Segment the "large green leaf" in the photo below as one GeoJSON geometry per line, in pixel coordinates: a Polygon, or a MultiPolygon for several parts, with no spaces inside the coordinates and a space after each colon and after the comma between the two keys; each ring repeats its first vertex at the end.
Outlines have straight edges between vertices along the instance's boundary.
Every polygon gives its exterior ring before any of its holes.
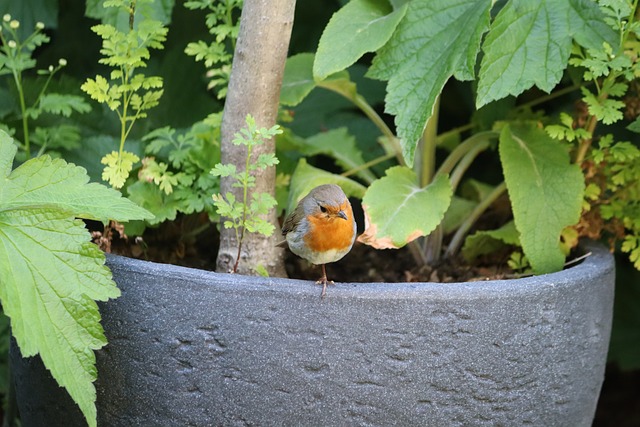
{"type": "Polygon", "coordinates": [[[567,65],[572,43],[572,37],[585,46],[592,48],[601,48],[603,41],[611,43],[615,42],[615,35],[612,29],[606,24],[597,4],[590,0],[573,0],[569,1],[547,0],[534,1],[528,0],[510,0],[498,14],[483,44],[484,56],[481,63],[476,103],[478,107],[510,95],[518,95],[534,85],[546,92],[550,92],[560,80],[567,65]]]}
{"type": "Polygon", "coordinates": [[[94,350],[107,344],[100,323],[100,317],[95,300],[103,301],[119,296],[119,291],[111,278],[111,273],[104,265],[104,254],[92,243],[83,222],[74,218],[83,217],[105,220],[110,218],[123,221],[150,218],[150,213],[121,197],[120,193],[97,184],[89,184],[84,169],[44,156],[29,160],[12,172],[11,167],[16,148],[6,133],[0,131],[0,258],[0,299],[5,312],[11,318],[12,332],[24,357],[38,354],[59,384],[64,386],[83,412],[90,426],[96,426],[95,389],[92,383],[96,377],[94,350]]]}
{"type": "Polygon", "coordinates": [[[584,178],[578,166],[570,163],[569,156],[565,148],[556,141],[550,138],[546,132],[533,124],[514,124],[503,127],[500,137],[499,150],[506,183],[513,210],[515,224],[519,234],[523,250],[536,274],[548,273],[562,269],[564,261],[564,255],[560,248],[560,234],[565,227],[575,224],[579,220],[584,192],[584,178]]]}
{"type": "Polygon", "coordinates": [[[491,0],[416,0],[409,3],[406,14],[387,44],[380,49],[369,72],[369,76],[388,81],[386,101],[386,112],[394,115],[398,136],[400,137],[404,156],[408,164],[412,165],[416,145],[422,134],[427,120],[432,114],[434,104],[446,81],[453,75],[460,79],[472,79],[474,75],[474,67],[482,35],[489,26],[491,0]]]}
{"type": "Polygon", "coordinates": [[[407,8],[405,4],[393,12],[387,0],[352,0],[335,13],[327,25],[320,39],[313,67],[313,75],[320,80],[325,78],[331,74],[345,69],[355,63],[364,53],[376,51],[388,41],[396,27],[405,14],[407,8]]]}
{"type": "Polygon", "coordinates": [[[104,221],[117,218],[121,221],[126,221],[130,219],[152,219],[152,215],[127,199],[123,198],[119,192],[98,183],[88,183],[89,179],[85,169],[68,163],[61,159],[53,159],[48,156],[40,156],[25,163],[13,171],[10,178],[0,189],[0,203],[2,210],[37,207],[49,207],[71,213],[76,217],[104,221]]]}
{"type": "Polygon", "coordinates": [[[368,189],[363,199],[362,204],[365,215],[365,232],[358,237],[359,241],[379,249],[399,248],[420,237],[428,235],[440,224],[449,206],[452,195],[452,189],[448,177],[444,175],[439,175],[427,186],[421,189],[417,184],[417,177],[411,169],[401,166],[396,166],[387,170],[386,176],[373,183],[368,189]]]}

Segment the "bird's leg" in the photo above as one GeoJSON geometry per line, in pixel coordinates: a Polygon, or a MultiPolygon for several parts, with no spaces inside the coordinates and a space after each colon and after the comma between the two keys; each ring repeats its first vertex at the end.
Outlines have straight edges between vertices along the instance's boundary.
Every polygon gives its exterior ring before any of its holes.
{"type": "Polygon", "coordinates": [[[318,284],[322,284],[323,286],[322,292],[321,294],[321,298],[324,298],[326,294],[326,289],[328,284],[334,285],[334,282],[327,279],[325,264],[321,264],[323,276],[315,283],[318,284]]]}

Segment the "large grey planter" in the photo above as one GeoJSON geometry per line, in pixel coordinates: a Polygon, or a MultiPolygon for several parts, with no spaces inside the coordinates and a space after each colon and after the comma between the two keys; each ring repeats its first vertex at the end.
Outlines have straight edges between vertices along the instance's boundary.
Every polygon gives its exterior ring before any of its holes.
{"type": "MultiPolygon", "coordinates": [[[[579,265],[559,273],[516,280],[450,284],[418,283],[390,284],[342,283],[330,288],[324,301],[319,298],[320,289],[310,282],[226,275],[111,256],[107,259],[123,296],[100,307],[109,345],[98,353],[98,426],[111,427],[153,426],[284,425],[321,426],[363,425],[474,426],[591,426],[604,372],[611,325],[614,283],[613,257],[602,246],[588,246],[594,254],[579,265]]],[[[83,419],[66,394],[44,374],[39,359],[22,360],[14,347],[12,359],[23,427],[84,425],[83,419]]]]}

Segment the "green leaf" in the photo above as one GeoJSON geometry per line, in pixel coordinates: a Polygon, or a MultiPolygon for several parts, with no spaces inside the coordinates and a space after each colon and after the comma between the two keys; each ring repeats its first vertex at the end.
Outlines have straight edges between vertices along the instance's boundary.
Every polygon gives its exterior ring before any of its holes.
{"type": "Polygon", "coordinates": [[[475,201],[453,195],[450,205],[445,215],[441,224],[444,235],[446,235],[455,232],[478,204],[476,201],[475,201]]]}
{"type": "Polygon", "coordinates": [[[133,165],[140,160],[138,156],[130,152],[124,151],[121,152],[113,151],[107,154],[101,159],[101,163],[105,165],[102,175],[102,179],[114,187],[118,189],[123,187],[125,182],[133,168],[133,165]]]}
{"type": "Polygon", "coordinates": [[[417,185],[417,178],[414,171],[406,167],[396,166],[387,170],[386,176],[373,183],[367,190],[362,202],[362,206],[365,214],[365,232],[358,237],[358,241],[380,249],[399,248],[420,237],[430,234],[441,222],[450,204],[452,195],[452,188],[448,177],[444,175],[438,175],[427,187],[421,188],[417,185]]]}
{"type": "Polygon", "coordinates": [[[482,255],[493,253],[507,245],[511,245],[520,246],[519,235],[514,222],[510,221],[501,227],[495,230],[483,230],[477,231],[472,235],[468,236],[461,251],[465,259],[470,262],[482,255]]]}
{"type": "Polygon", "coordinates": [[[366,188],[358,182],[345,177],[327,172],[309,165],[303,157],[299,162],[291,178],[291,183],[289,193],[288,213],[296,207],[298,202],[314,188],[320,185],[327,184],[336,184],[340,186],[348,197],[354,197],[361,198],[365,195],[366,188]]]}
{"type": "Polygon", "coordinates": [[[524,252],[536,274],[550,273],[562,269],[564,261],[564,255],[560,248],[560,236],[563,229],[579,221],[585,185],[583,176],[578,166],[570,163],[569,156],[564,147],[556,142],[542,129],[533,124],[512,124],[504,127],[500,136],[499,151],[507,187],[511,201],[515,223],[524,252]]]}
{"type": "Polygon", "coordinates": [[[313,74],[317,79],[322,80],[331,74],[345,69],[355,63],[364,53],[376,51],[388,41],[400,21],[404,16],[407,8],[407,4],[393,11],[387,0],[352,0],[334,14],[324,30],[319,43],[313,67],[313,74]]]}
{"type": "MultiPolygon", "coordinates": [[[[128,30],[129,15],[127,11],[121,8],[115,7],[104,7],[105,0],[87,0],[86,5],[86,16],[92,18],[101,20],[104,23],[108,23],[116,26],[123,31],[128,30]]],[[[160,21],[165,24],[170,23],[175,0],[161,0],[159,1],[143,2],[137,7],[134,22],[136,23],[143,19],[143,16],[160,21]]]]}
{"type": "Polygon", "coordinates": [[[67,212],[72,212],[74,217],[104,221],[117,218],[120,222],[137,219],[151,219],[153,215],[122,196],[119,192],[97,183],[88,183],[89,179],[83,168],[67,163],[61,159],[52,159],[48,156],[41,156],[24,163],[12,172],[10,177],[0,190],[0,205],[4,210],[19,209],[27,209],[33,206],[44,206],[67,212]]]}
{"type": "Polygon", "coordinates": [[[149,224],[154,225],[169,220],[174,220],[180,207],[178,199],[178,195],[167,196],[157,185],[142,181],[138,181],[126,188],[130,199],[153,214],[152,218],[148,220],[149,224]]]}
{"type": "Polygon", "coordinates": [[[618,37],[614,30],[605,22],[605,17],[597,3],[592,0],[569,0],[569,15],[567,21],[572,37],[582,46],[589,49],[600,50],[605,42],[611,45],[616,45],[618,37]]]}
{"type": "Polygon", "coordinates": [[[614,99],[607,98],[605,99],[599,99],[585,87],[580,87],[583,94],[583,101],[587,104],[589,113],[595,116],[605,124],[611,124],[623,119],[623,114],[621,110],[625,107],[624,102],[614,99]]]}
{"type": "Polygon", "coordinates": [[[233,164],[224,164],[218,163],[213,168],[210,173],[214,176],[225,177],[232,176],[236,177],[236,166],[233,164]]]}
{"type": "Polygon", "coordinates": [[[333,74],[321,81],[315,81],[312,70],[314,59],[314,55],[310,53],[301,53],[288,58],[285,67],[280,97],[280,103],[285,106],[293,107],[301,103],[312,90],[317,86],[325,87],[347,96],[355,94],[355,85],[349,79],[349,73],[345,71],[338,72],[333,74]],[[340,82],[337,88],[332,85],[335,80],[340,82]],[[348,90],[344,87],[345,83],[350,85],[348,90]]]}
{"type": "Polygon", "coordinates": [[[479,107],[510,95],[516,96],[534,85],[546,92],[550,92],[560,80],[568,61],[571,49],[571,36],[569,32],[567,1],[543,0],[538,1],[522,0],[510,0],[498,14],[483,44],[484,55],[480,68],[476,104],[479,107]]]}
{"type": "Polygon", "coordinates": [[[476,58],[482,35],[489,26],[489,12],[492,1],[486,0],[433,0],[409,2],[406,14],[387,44],[380,49],[369,72],[370,77],[388,81],[386,101],[386,112],[394,115],[398,135],[401,140],[403,155],[409,166],[413,163],[415,147],[423,132],[427,119],[431,116],[434,104],[446,81],[455,74],[458,79],[468,80],[473,77],[476,58]]]}
{"type": "MultiPolygon", "coordinates": [[[[312,156],[322,154],[329,156],[335,159],[337,164],[346,171],[348,171],[364,164],[362,153],[357,147],[355,138],[349,134],[348,129],[343,127],[320,133],[305,140],[302,148],[304,156],[312,156]]],[[[375,179],[375,175],[369,170],[363,170],[358,173],[359,176],[371,184],[375,179]]]]}
{"type": "Polygon", "coordinates": [[[636,133],[640,133],[640,117],[639,115],[632,123],[627,126],[627,129],[631,131],[636,133]]]}
{"type": "Polygon", "coordinates": [[[75,111],[81,113],[86,113],[92,110],[91,109],[90,104],[86,103],[83,97],[73,95],[50,93],[51,94],[46,94],[41,98],[39,107],[44,111],[49,113],[62,115],[68,117],[75,111]]]}
{"type": "Polygon", "coordinates": [[[280,96],[280,104],[287,106],[294,106],[298,104],[315,88],[316,84],[313,78],[312,70],[314,55],[310,53],[303,53],[289,57],[286,61],[280,96]]]}
{"type": "Polygon", "coordinates": [[[0,166],[4,171],[0,188],[0,298],[5,313],[11,318],[12,330],[23,356],[27,357],[39,354],[57,382],[66,389],[84,414],[90,426],[96,426],[95,389],[92,383],[96,379],[95,357],[93,351],[105,345],[106,340],[99,322],[100,317],[95,300],[105,301],[119,296],[119,291],[111,278],[110,272],[104,265],[104,253],[91,243],[83,222],[75,218],[82,217],[100,220],[113,219],[121,221],[149,217],[149,213],[120,196],[118,192],[96,184],[88,184],[88,177],[82,168],[43,156],[29,160],[10,173],[10,169],[16,149],[9,136],[0,131],[0,166]]]}

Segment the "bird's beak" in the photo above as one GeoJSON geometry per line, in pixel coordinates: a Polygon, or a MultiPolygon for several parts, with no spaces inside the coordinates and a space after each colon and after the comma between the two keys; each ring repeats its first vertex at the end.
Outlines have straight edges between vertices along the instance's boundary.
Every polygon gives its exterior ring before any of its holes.
{"type": "Polygon", "coordinates": [[[347,214],[342,210],[340,210],[337,215],[343,219],[345,220],[349,219],[347,217],[347,214]]]}

